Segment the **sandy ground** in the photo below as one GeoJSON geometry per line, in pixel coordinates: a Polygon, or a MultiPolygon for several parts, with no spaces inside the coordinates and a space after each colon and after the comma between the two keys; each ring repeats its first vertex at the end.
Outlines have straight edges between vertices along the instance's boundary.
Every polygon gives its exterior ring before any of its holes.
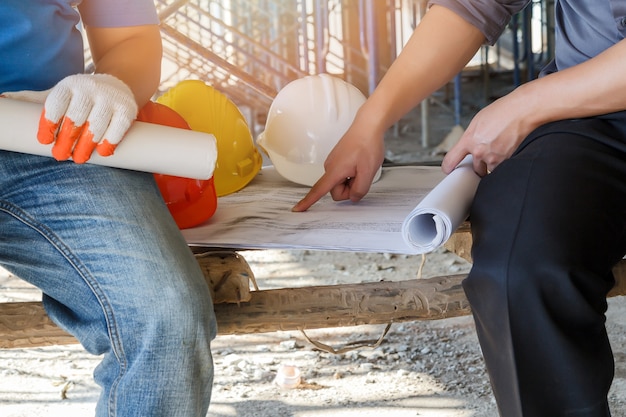
{"type": "MultiPolygon", "coordinates": [[[[220,336],[214,341],[215,382],[209,417],[350,417],[354,416],[401,417],[407,416],[450,417],[495,417],[497,414],[471,316],[429,322],[421,321],[394,324],[377,348],[360,348],[339,354],[320,351],[299,332],[280,332],[241,336],[220,336]],[[293,366],[300,372],[301,382],[296,389],[281,388],[274,380],[283,365],[293,366]]],[[[82,417],[92,415],[99,390],[90,377],[100,359],[84,352],[79,345],[28,349],[0,350],[0,417],[82,417]]],[[[416,277],[421,257],[355,253],[271,250],[243,252],[254,272],[261,289],[388,280],[402,280],[416,277]]],[[[437,160],[429,151],[451,130],[453,119],[448,108],[435,104],[431,112],[431,138],[428,149],[420,145],[419,111],[409,116],[388,140],[388,159],[399,163],[437,160]]],[[[607,326],[616,357],[616,377],[610,395],[613,416],[626,416],[626,300],[619,296],[609,300],[607,326]]],[[[360,342],[375,343],[386,326],[360,326],[307,332],[308,337],[337,349],[360,342]]],[[[454,255],[439,250],[427,256],[422,277],[468,272],[470,265],[454,255]]],[[[18,279],[0,271],[0,301],[39,299],[39,292],[18,279]]],[[[464,124],[481,103],[479,97],[464,106],[464,124]]],[[[442,102],[448,100],[444,93],[436,99],[442,102]]]]}

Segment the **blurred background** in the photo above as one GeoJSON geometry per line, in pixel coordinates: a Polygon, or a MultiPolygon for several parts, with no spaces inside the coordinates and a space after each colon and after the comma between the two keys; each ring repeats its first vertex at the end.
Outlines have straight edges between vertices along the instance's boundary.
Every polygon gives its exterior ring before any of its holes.
{"type": "MultiPolygon", "coordinates": [[[[254,136],[262,130],[268,109],[277,92],[289,82],[310,74],[331,73],[356,86],[367,96],[372,91],[401,50],[425,12],[426,0],[156,0],[164,43],[163,73],[160,94],[185,79],[199,79],[221,91],[237,104],[246,117],[254,136]]],[[[539,70],[553,55],[552,22],[554,0],[537,0],[514,18],[495,46],[484,46],[465,69],[443,89],[435,94],[389,132],[390,139],[409,133],[411,143],[427,148],[437,145],[454,125],[461,125],[484,105],[528,79],[534,78],[539,70]],[[444,118],[435,127],[429,122],[433,113],[444,118]]]]}

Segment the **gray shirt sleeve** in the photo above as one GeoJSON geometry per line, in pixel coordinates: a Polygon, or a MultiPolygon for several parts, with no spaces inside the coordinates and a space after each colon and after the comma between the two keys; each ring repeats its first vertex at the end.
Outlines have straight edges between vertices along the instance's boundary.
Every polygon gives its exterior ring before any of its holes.
{"type": "Polygon", "coordinates": [[[531,2],[530,0],[429,0],[428,7],[435,4],[440,5],[449,9],[476,27],[482,32],[486,39],[486,43],[490,45],[494,44],[502,33],[509,22],[513,14],[518,12],[531,2]]]}

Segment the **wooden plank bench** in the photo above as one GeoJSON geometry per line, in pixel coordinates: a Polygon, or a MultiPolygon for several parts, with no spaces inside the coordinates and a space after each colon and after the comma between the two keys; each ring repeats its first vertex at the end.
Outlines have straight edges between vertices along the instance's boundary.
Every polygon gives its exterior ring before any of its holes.
{"type": "MultiPolygon", "coordinates": [[[[238,252],[193,248],[197,259],[212,290],[219,334],[244,334],[265,332],[376,324],[420,320],[432,320],[467,315],[471,312],[461,285],[465,275],[442,276],[433,278],[365,283],[250,291],[250,280],[254,279],[253,274],[244,258],[238,252]]],[[[48,317],[40,302],[10,302],[0,304],[0,348],[15,348],[77,343],[74,338],[57,327],[48,317]]],[[[471,236],[468,224],[464,224],[457,230],[446,244],[446,248],[463,258],[470,261],[471,236]]],[[[616,284],[609,296],[626,295],[626,260],[622,260],[615,268],[616,284]]]]}

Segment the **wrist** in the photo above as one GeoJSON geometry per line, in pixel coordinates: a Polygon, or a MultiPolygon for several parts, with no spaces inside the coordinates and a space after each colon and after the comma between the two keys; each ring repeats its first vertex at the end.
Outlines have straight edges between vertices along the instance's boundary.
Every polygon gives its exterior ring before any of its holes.
{"type": "Polygon", "coordinates": [[[545,103],[533,82],[529,82],[518,87],[505,97],[508,100],[510,100],[509,107],[517,110],[524,125],[528,126],[529,130],[533,129],[551,121],[549,112],[545,107],[545,103]]]}
{"type": "Polygon", "coordinates": [[[354,120],[352,124],[353,129],[355,127],[360,131],[364,133],[362,136],[364,138],[383,141],[384,134],[388,127],[383,116],[383,112],[378,108],[372,105],[367,100],[357,112],[354,120]]]}

